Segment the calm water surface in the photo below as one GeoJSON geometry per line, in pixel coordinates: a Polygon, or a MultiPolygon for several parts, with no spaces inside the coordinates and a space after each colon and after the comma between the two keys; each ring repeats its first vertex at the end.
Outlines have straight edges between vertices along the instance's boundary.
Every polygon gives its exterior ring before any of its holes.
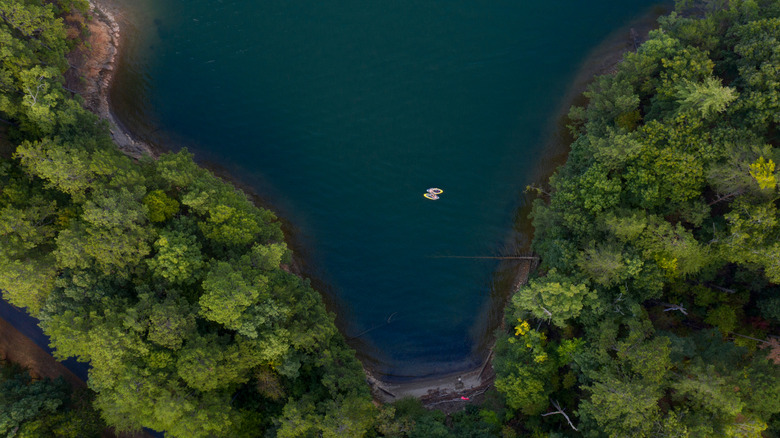
{"type": "Polygon", "coordinates": [[[382,372],[394,378],[417,377],[463,369],[480,362],[480,342],[493,327],[487,321],[497,260],[444,258],[438,256],[494,256],[511,251],[508,234],[525,185],[542,159],[544,132],[585,55],[612,31],[646,11],[653,2],[617,0],[362,1],[118,0],[127,7],[134,27],[129,31],[112,99],[120,120],[146,138],[189,147],[199,159],[218,164],[266,198],[292,223],[315,275],[327,284],[345,334],[357,338],[362,356],[382,372]],[[439,201],[427,201],[422,195],[429,186],[446,190],[439,201]]]}

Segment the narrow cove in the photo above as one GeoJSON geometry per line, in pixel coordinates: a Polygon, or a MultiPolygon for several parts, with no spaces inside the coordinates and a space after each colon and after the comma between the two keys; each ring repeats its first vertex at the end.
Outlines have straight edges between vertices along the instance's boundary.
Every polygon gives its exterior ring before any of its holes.
{"type": "Polygon", "coordinates": [[[519,236],[508,237],[524,186],[533,181],[538,163],[543,162],[546,130],[585,55],[609,33],[647,10],[651,2],[602,1],[585,5],[570,0],[563,4],[518,4],[502,1],[487,6],[462,2],[415,4],[411,2],[366,4],[350,1],[337,4],[266,2],[262,4],[174,0],[122,4],[139,31],[127,34],[112,99],[114,108],[121,121],[145,139],[168,147],[187,146],[202,160],[215,163],[265,197],[293,226],[313,275],[326,283],[343,331],[358,349],[363,362],[393,381],[471,369],[482,361],[485,337],[495,328],[488,316],[494,289],[498,260],[449,258],[441,256],[499,256],[513,253],[519,236]],[[421,196],[432,185],[446,190],[439,201],[428,201],[421,196]]]}

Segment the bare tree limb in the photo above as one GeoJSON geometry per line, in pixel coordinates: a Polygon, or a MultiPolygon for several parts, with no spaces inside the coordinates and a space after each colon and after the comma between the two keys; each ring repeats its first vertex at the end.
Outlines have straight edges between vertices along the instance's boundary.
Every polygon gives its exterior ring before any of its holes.
{"type": "Polygon", "coordinates": [[[770,342],[766,340],[759,339],[757,338],[744,335],[732,332],[728,332],[728,334],[744,338],[749,339],[766,344],[769,344],[770,342]]]}
{"type": "Polygon", "coordinates": [[[557,409],[557,411],[551,412],[546,413],[541,415],[543,417],[551,415],[560,414],[564,416],[568,423],[574,431],[578,431],[578,429],[574,426],[572,422],[568,416],[565,412],[565,410],[561,408],[558,402],[554,400],[551,400],[552,405],[557,409]]]}
{"type": "Polygon", "coordinates": [[[726,293],[732,294],[736,293],[736,290],[730,289],[729,289],[712,284],[708,283],[705,284],[705,285],[711,288],[713,288],[726,293]]]}
{"type": "Polygon", "coordinates": [[[682,305],[678,305],[665,303],[660,303],[665,307],[667,307],[663,312],[673,311],[676,310],[687,316],[688,314],[686,310],[682,305]]]}
{"type": "Polygon", "coordinates": [[[720,195],[714,200],[708,203],[708,206],[711,206],[717,203],[735,198],[736,196],[740,195],[745,191],[743,190],[738,190],[736,191],[731,193],[720,195]]]}

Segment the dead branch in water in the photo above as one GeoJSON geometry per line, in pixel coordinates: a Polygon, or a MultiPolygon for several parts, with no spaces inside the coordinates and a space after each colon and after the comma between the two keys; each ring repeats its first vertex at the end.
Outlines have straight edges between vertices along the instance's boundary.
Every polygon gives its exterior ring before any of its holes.
{"type": "Polygon", "coordinates": [[[482,375],[483,374],[486,367],[490,362],[490,360],[493,354],[493,352],[492,348],[491,348],[488,356],[481,368],[480,372],[477,377],[478,380],[481,379],[482,375]]]}
{"type": "Polygon", "coordinates": [[[348,339],[356,339],[372,331],[386,326],[392,323],[393,322],[393,318],[399,313],[397,312],[393,312],[386,320],[386,322],[382,323],[370,328],[363,331],[357,335],[353,336],[347,336],[348,339]]]}

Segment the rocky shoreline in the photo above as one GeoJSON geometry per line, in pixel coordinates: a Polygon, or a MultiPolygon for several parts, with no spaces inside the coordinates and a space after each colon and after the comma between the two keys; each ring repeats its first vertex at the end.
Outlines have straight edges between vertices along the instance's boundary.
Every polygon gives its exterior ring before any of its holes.
{"type": "Polygon", "coordinates": [[[149,145],[137,139],[119,123],[111,109],[109,92],[114,77],[121,39],[121,28],[109,6],[90,0],[91,14],[85,25],[89,34],[67,57],[71,68],[66,74],[66,86],[71,90],[81,95],[87,108],[108,122],[113,140],[122,152],[137,159],[145,155],[156,157],[155,150],[149,145]]]}

